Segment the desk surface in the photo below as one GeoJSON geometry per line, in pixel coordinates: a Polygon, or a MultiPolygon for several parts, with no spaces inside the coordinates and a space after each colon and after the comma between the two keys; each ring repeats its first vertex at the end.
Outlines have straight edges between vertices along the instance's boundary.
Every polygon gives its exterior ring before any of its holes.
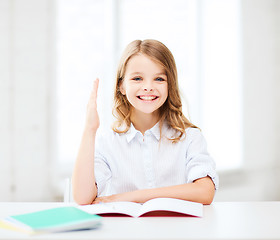
{"type": "MultiPolygon", "coordinates": [[[[79,240],[86,239],[109,240],[114,239],[123,240],[128,239],[132,240],[135,239],[139,240],[143,239],[170,239],[174,240],[181,239],[272,239],[280,239],[280,202],[216,202],[209,206],[204,206],[204,215],[202,218],[184,217],[144,217],[140,218],[118,217],[105,217],[101,228],[96,230],[92,230],[62,233],[58,233],[32,236],[31,240],[44,239],[60,239],[71,240],[75,239],[79,240]]],[[[10,215],[19,214],[60,206],[71,205],[66,203],[0,203],[0,218],[10,215]]],[[[0,239],[30,239],[29,236],[6,230],[0,228],[0,239]]]]}

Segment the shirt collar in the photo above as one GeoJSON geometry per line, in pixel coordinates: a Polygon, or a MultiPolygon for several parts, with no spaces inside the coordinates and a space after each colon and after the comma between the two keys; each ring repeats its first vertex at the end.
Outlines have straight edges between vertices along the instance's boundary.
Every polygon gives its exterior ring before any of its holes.
{"type": "MultiPolygon", "coordinates": [[[[136,130],[133,124],[131,122],[131,124],[130,128],[126,134],[126,136],[128,143],[138,134],[139,134],[143,135],[142,134],[140,131],[136,130]]],[[[154,125],[151,129],[147,130],[145,133],[146,135],[149,131],[159,142],[160,138],[160,124],[158,121],[158,123],[154,125]]],[[[162,125],[165,126],[165,124],[162,125]]]]}
{"type": "Polygon", "coordinates": [[[156,124],[149,130],[147,131],[150,131],[159,142],[160,138],[160,122],[159,122],[156,124]]]}
{"type": "Polygon", "coordinates": [[[126,134],[126,136],[128,143],[135,137],[138,132],[140,133],[139,131],[135,129],[134,125],[131,123],[131,125],[129,129],[126,134]]]}

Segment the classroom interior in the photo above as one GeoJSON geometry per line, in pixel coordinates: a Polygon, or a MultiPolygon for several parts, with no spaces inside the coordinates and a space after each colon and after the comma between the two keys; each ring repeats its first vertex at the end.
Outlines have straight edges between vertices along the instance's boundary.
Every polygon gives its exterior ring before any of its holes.
{"type": "Polygon", "coordinates": [[[0,202],[44,202],[63,201],[65,189],[71,174],[82,132],[88,96],[94,77],[100,77],[99,111],[102,125],[109,127],[112,121],[111,110],[113,85],[116,65],[124,46],[134,39],[156,38],[166,44],[173,53],[178,67],[180,89],[182,94],[184,112],[193,122],[201,128],[209,147],[209,151],[216,161],[220,182],[220,189],[216,192],[215,201],[280,201],[280,195],[280,1],[274,0],[102,0],[0,0],[0,7],[0,190],[0,202]]]}

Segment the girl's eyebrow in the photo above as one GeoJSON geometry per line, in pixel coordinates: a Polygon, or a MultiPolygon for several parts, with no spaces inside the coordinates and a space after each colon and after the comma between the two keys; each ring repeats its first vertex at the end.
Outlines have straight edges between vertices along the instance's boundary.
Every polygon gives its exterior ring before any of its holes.
{"type": "MultiPolygon", "coordinates": [[[[134,72],[132,73],[128,74],[130,75],[141,75],[144,73],[142,72],[134,72]]],[[[163,75],[167,76],[165,72],[162,72],[154,74],[155,75],[163,75]]]]}
{"type": "Polygon", "coordinates": [[[163,75],[167,76],[167,74],[165,72],[161,72],[154,75],[163,75]]]}
{"type": "Polygon", "coordinates": [[[139,72],[134,72],[132,73],[128,74],[130,75],[141,75],[143,73],[139,72]]]}

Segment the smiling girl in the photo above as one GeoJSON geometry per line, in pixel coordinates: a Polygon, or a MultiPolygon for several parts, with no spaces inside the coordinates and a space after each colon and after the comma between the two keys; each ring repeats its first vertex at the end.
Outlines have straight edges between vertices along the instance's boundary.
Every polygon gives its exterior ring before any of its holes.
{"type": "Polygon", "coordinates": [[[87,110],[87,117],[78,155],[73,172],[72,182],[74,200],[79,204],[86,204],[115,201],[130,201],[142,203],[154,198],[163,197],[168,197],[209,204],[213,201],[215,190],[218,186],[218,178],[213,160],[208,154],[205,140],[200,130],[195,126],[183,115],[181,100],[179,93],[176,67],[173,55],[165,45],[155,40],[136,40],[129,44],[123,54],[118,67],[114,95],[114,115],[117,119],[111,130],[99,132],[99,120],[96,101],[99,80],[95,79],[87,110]]]}

